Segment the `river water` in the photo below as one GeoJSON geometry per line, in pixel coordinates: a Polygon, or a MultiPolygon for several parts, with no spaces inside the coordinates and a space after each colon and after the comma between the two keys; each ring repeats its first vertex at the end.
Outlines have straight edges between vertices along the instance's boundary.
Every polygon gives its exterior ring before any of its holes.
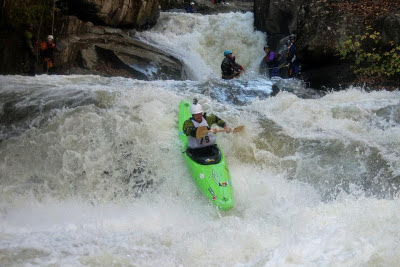
{"type": "Polygon", "coordinates": [[[138,34],[138,38],[173,52],[187,64],[191,79],[184,81],[141,81],[132,79],[91,76],[0,76],[0,266],[290,266],[397,266],[400,259],[400,92],[377,91],[369,92],[357,87],[322,94],[305,88],[303,82],[295,80],[269,79],[258,74],[257,69],[263,53],[263,34],[252,30],[252,13],[235,13],[207,16],[173,13],[162,13],[159,24],[151,31],[138,34]],[[224,151],[232,178],[235,200],[235,207],[229,212],[218,211],[201,195],[190,178],[180,151],[177,122],[179,100],[198,98],[204,109],[220,116],[232,126],[245,125],[245,131],[235,134],[218,134],[217,141],[224,151]],[[232,50],[247,72],[240,79],[221,81],[219,66],[225,48],[232,50]],[[273,83],[282,90],[278,95],[271,97],[273,83]]]}

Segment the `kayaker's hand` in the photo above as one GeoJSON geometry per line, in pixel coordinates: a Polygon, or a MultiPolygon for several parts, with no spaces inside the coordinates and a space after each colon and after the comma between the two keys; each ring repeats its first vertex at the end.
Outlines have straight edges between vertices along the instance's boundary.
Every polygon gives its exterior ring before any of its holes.
{"type": "Polygon", "coordinates": [[[226,133],[230,133],[232,130],[227,124],[224,128],[226,133]]]}
{"type": "Polygon", "coordinates": [[[210,128],[210,132],[214,133],[212,134],[217,134],[217,129],[216,128],[212,128],[211,130],[210,128]]]}

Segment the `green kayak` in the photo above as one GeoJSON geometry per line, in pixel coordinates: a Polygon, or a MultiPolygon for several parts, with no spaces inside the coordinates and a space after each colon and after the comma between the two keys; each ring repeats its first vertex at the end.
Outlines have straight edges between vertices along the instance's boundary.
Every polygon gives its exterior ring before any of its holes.
{"type": "Polygon", "coordinates": [[[211,146],[208,154],[197,155],[192,151],[187,149],[188,139],[183,130],[183,123],[192,116],[190,112],[190,101],[180,101],[179,118],[179,137],[182,143],[182,151],[187,166],[191,176],[202,193],[208,198],[210,202],[217,206],[220,210],[227,211],[231,209],[234,204],[231,179],[225,159],[225,157],[217,145],[211,146]]]}

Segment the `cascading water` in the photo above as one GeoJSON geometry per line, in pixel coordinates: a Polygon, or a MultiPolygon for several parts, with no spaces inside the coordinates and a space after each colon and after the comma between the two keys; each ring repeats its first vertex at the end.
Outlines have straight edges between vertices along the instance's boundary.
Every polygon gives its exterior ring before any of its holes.
{"type": "Polygon", "coordinates": [[[263,34],[252,31],[252,14],[233,13],[207,16],[172,13],[163,13],[157,26],[151,31],[139,34],[139,38],[167,50],[174,50],[192,70],[193,80],[147,82],[130,79],[93,76],[1,76],[0,83],[0,266],[52,265],[61,266],[241,266],[329,265],[350,266],[368,265],[395,266],[400,259],[398,248],[400,241],[399,189],[400,183],[400,92],[377,91],[368,93],[358,87],[322,95],[304,87],[300,81],[293,80],[269,79],[258,75],[257,68],[263,54],[263,34]],[[191,179],[184,163],[178,140],[177,117],[179,100],[198,98],[206,111],[218,114],[232,126],[245,125],[245,131],[239,134],[218,134],[218,141],[226,156],[234,187],[235,207],[225,214],[212,207],[198,191],[191,179]],[[239,62],[245,66],[246,74],[238,80],[221,81],[219,65],[225,48],[233,50],[239,62]],[[282,90],[276,97],[270,97],[272,84],[278,84],[282,90]]]}
{"type": "Polygon", "coordinates": [[[141,40],[147,41],[175,54],[185,62],[194,80],[208,80],[212,78],[221,79],[221,64],[224,50],[229,49],[235,54],[238,62],[243,65],[248,75],[253,77],[258,73],[258,69],[261,59],[264,55],[263,47],[265,43],[265,34],[254,31],[253,20],[253,13],[233,13],[203,16],[190,14],[174,13],[162,13],[158,24],[149,31],[136,34],[141,40]]]}

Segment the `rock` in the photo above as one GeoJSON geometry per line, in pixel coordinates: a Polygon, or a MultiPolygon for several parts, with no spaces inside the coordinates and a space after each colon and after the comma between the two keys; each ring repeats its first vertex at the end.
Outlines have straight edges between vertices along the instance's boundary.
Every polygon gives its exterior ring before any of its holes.
{"type": "Polygon", "coordinates": [[[73,15],[84,21],[92,21],[94,24],[101,25],[124,28],[130,27],[131,28],[146,28],[150,26],[155,25],[159,16],[160,9],[158,0],[121,0],[117,1],[111,0],[76,0],[72,1],[64,0],[59,0],[58,5],[68,10],[68,15],[73,15]]]}
{"type": "Polygon", "coordinates": [[[284,38],[297,31],[297,17],[300,6],[303,1],[301,0],[255,0],[254,5],[254,24],[256,29],[267,33],[268,37],[268,45],[274,50],[280,48],[278,44],[282,38],[284,38]]]}
{"type": "Polygon", "coordinates": [[[395,45],[400,45],[400,11],[395,14],[390,14],[389,16],[378,19],[375,23],[375,28],[382,29],[382,31],[381,32],[385,42],[394,41],[395,45]]]}
{"type": "MultiPolygon", "coordinates": [[[[232,0],[234,1],[226,0],[225,5],[223,1],[219,3],[214,4],[211,0],[198,0],[194,1],[199,14],[213,14],[235,12],[252,12],[253,10],[254,4],[252,0],[232,0]]],[[[185,1],[179,0],[175,2],[168,0],[160,0],[161,10],[164,11],[169,12],[186,13],[187,4],[183,2],[185,1]]]]}
{"type": "Polygon", "coordinates": [[[131,31],[125,31],[120,29],[101,26],[88,25],[75,17],[64,17],[63,28],[72,32],[61,32],[57,44],[57,50],[55,54],[55,66],[57,66],[56,73],[61,74],[95,74],[109,76],[117,76],[128,77],[145,80],[164,79],[170,79],[179,80],[186,79],[183,63],[177,58],[150,45],[145,44],[137,40],[130,36],[131,31]]]}
{"type": "Polygon", "coordinates": [[[255,0],[254,12],[256,29],[267,32],[268,38],[268,44],[275,50],[279,49],[285,39],[283,37],[293,33],[297,34],[296,47],[297,55],[302,65],[302,76],[313,88],[339,87],[353,82],[356,77],[350,69],[350,62],[343,61],[338,55],[340,44],[351,36],[364,33],[366,25],[372,26],[375,30],[379,31],[387,42],[394,41],[398,46],[400,37],[399,29],[400,25],[399,0],[385,1],[379,1],[365,0],[361,1],[343,0],[285,0],[281,1],[273,0],[255,0]]]}
{"type": "Polygon", "coordinates": [[[339,44],[345,40],[348,36],[357,34],[362,32],[363,26],[361,21],[358,17],[347,14],[339,9],[334,5],[330,5],[328,1],[319,1],[305,0],[299,10],[298,19],[297,52],[299,56],[305,64],[315,64],[319,65],[336,64],[338,61],[337,51],[339,44]]]}
{"type": "Polygon", "coordinates": [[[347,84],[351,84],[355,81],[356,76],[350,68],[349,62],[343,60],[338,56],[340,44],[352,36],[364,33],[367,25],[374,25],[374,29],[382,33],[388,41],[393,40],[399,41],[399,33],[398,28],[400,24],[399,16],[388,12],[383,12],[383,5],[388,11],[392,8],[396,8],[393,2],[386,3],[382,1],[378,2],[364,1],[355,2],[347,0],[338,1],[334,0],[315,1],[313,0],[305,0],[301,6],[298,15],[297,36],[296,47],[298,56],[303,66],[303,78],[309,81],[312,88],[331,87],[339,87],[347,84]]]}

